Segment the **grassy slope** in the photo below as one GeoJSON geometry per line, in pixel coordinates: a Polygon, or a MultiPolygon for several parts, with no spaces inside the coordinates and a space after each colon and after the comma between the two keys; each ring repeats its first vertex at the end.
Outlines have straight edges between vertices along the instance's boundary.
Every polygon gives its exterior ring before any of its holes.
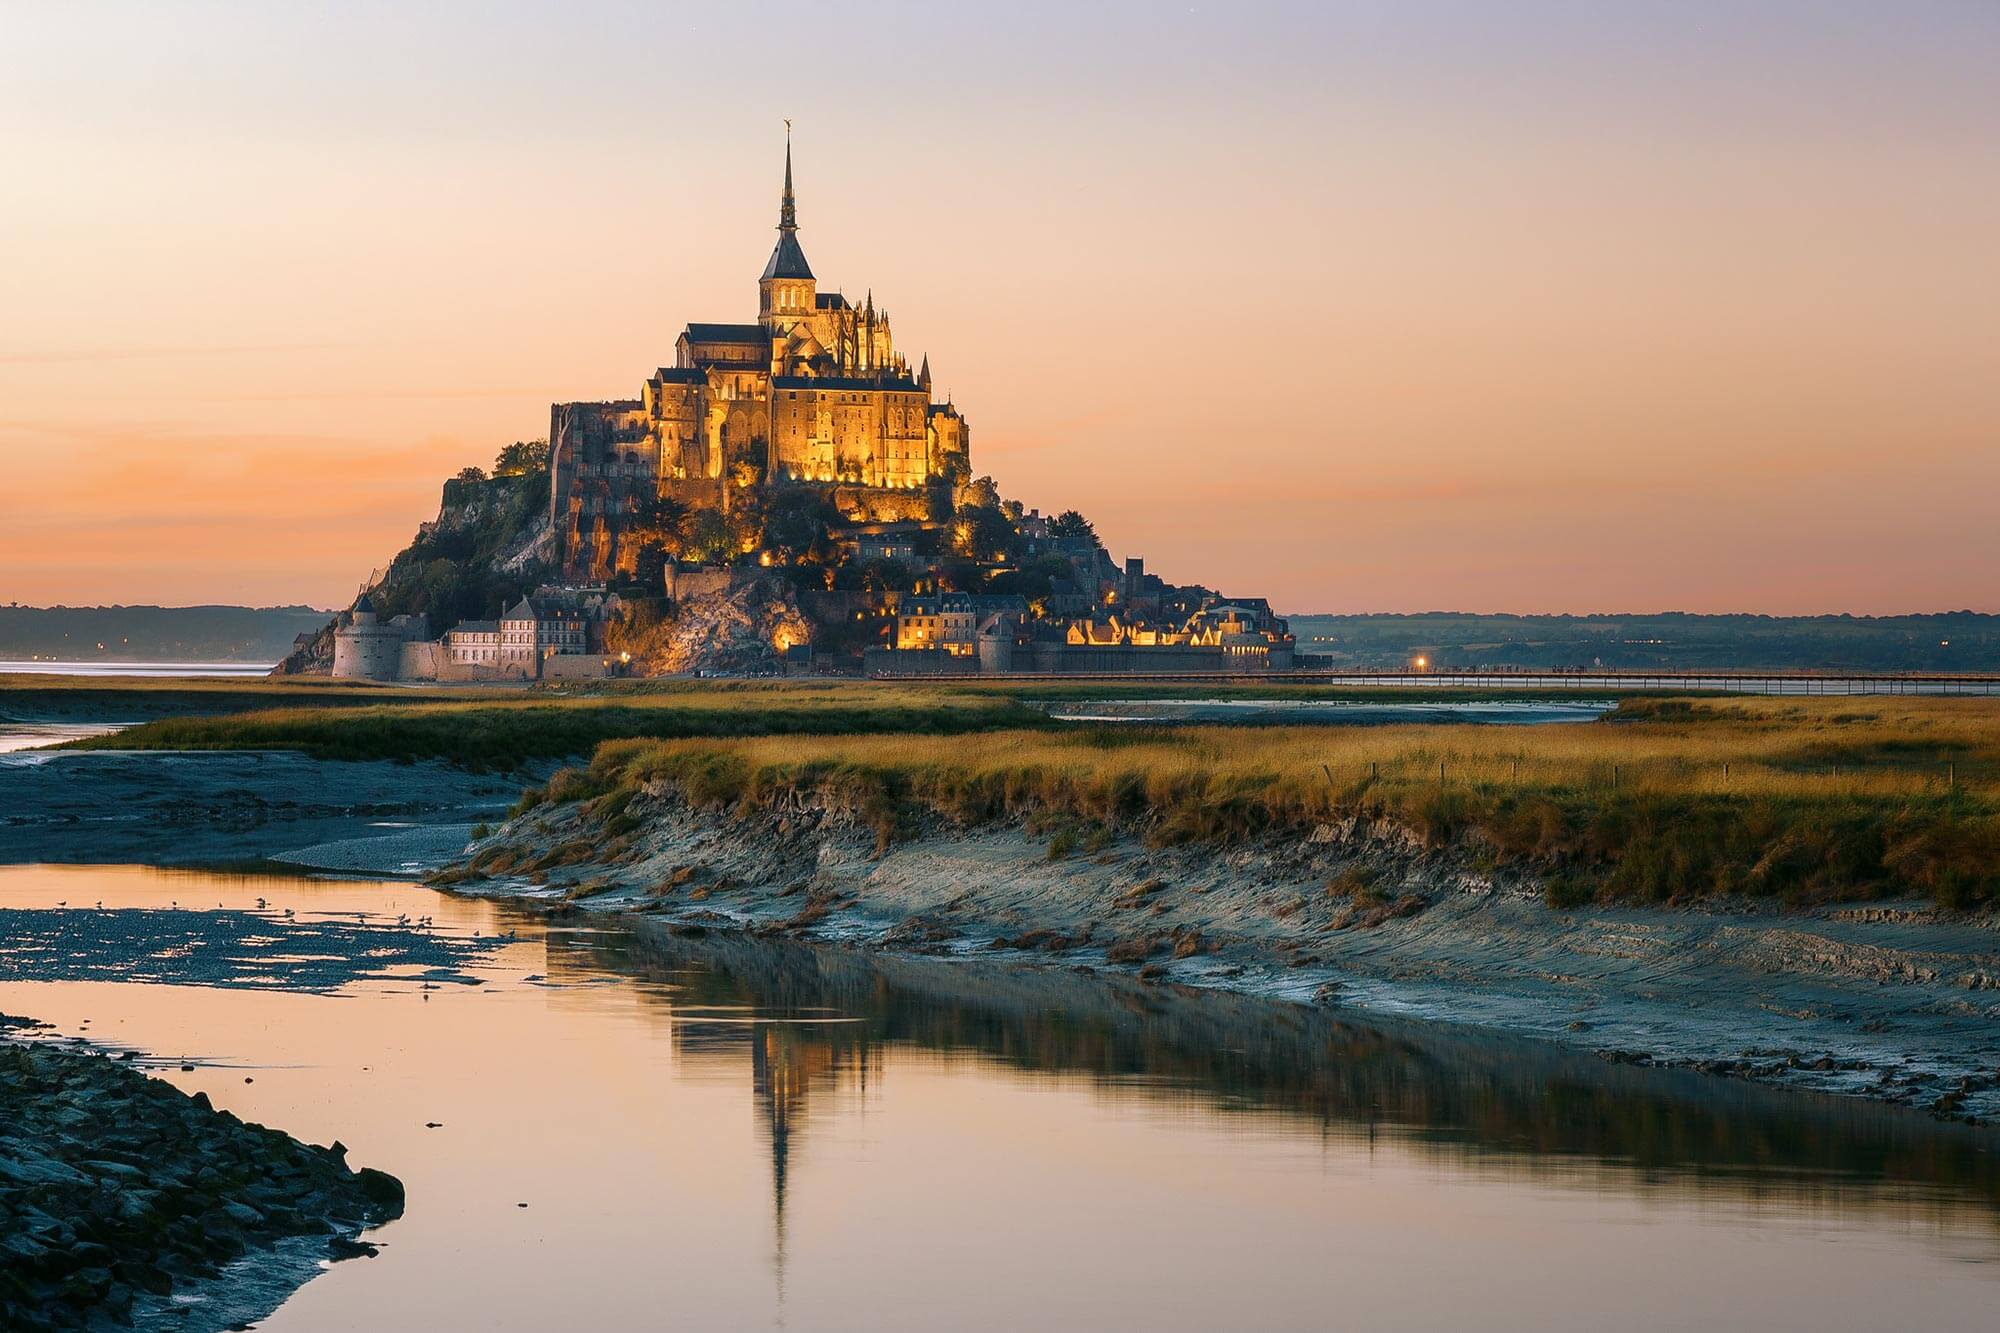
{"type": "Polygon", "coordinates": [[[1354,816],[1406,824],[1435,846],[1468,840],[1495,863],[1534,866],[1558,903],[1593,897],[1667,902],[1718,893],[1751,893],[1804,903],[1923,891],[1957,907],[2000,900],[2000,706],[1987,699],[1627,700],[1610,721],[1517,728],[1452,726],[1096,729],[992,733],[956,738],[875,735],[615,742],[600,747],[589,771],[562,774],[534,799],[592,799],[612,818],[642,783],[664,778],[699,804],[757,810],[797,790],[866,813],[885,839],[896,837],[912,810],[929,810],[966,822],[1026,816],[1044,825],[1136,824],[1158,843],[1229,839],[1354,816]]]}
{"type": "MultiPolygon", "coordinates": [[[[1955,906],[2000,901],[2000,701],[1974,698],[1626,698],[1608,722],[1511,728],[1465,726],[1052,728],[1030,703],[1073,697],[1187,697],[1190,686],[840,682],[681,682],[621,682],[580,691],[388,692],[365,687],[213,685],[215,696],[340,704],[164,719],[77,745],[100,748],[296,748],[329,758],[441,758],[488,769],[597,752],[590,775],[565,777],[556,790],[575,796],[629,790],[650,777],[669,777],[702,801],[756,806],[801,786],[868,811],[887,838],[918,808],[969,821],[1002,817],[1138,825],[1157,841],[1220,840],[1358,815],[1406,824],[1437,845],[1470,838],[1492,861],[1535,866],[1560,901],[1595,894],[1652,901],[1740,891],[1809,902],[1921,890],[1955,906]]],[[[1272,693],[1247,687],[1201,688],[1202,697],[1272,693]]],[[[1316,697],[1383,697],[1380,691],[1324,689],[1316,697]]]]}

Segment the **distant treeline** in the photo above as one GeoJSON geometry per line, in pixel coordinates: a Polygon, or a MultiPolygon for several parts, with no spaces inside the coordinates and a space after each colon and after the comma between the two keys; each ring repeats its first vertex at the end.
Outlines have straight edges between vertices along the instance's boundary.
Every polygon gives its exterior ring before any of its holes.
{"type": "Polygon", "coordinates": [[[1879,671],[2000,671],[2000,615],[1961,611],[1892,617],[1718,615],[1679,613],[1579,616],[1532,616],[1443,613],[1291,616],[1289,620],[1301,653],[1329,656],[1340,667],[1385,668],[1405,666],[1420,654],[1437,669],[1521,667],[1540,669],[1837,669],[1879,671]]]}
{"type": "Polygon", "coordinates": [[[228,661],[275,662],[291,652],[296,635],[317,631],[331,619],[333,613],[304,606],[265,608],[210,605],[182,607],[133,606],[35,608],[22,606],[0,606],[0,659],[52,658],[82,661],[228,661]]]}

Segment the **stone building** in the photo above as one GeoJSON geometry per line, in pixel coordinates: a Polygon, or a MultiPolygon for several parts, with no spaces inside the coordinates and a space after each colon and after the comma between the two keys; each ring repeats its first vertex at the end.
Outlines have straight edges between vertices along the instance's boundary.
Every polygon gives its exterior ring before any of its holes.
{"type": "Polygon", "coordinates": [[[525,596],[498,621],[500,659],[503,669],[515,670],[529,677],[539,677],[545,662],[556,655],[583,655],[587,648],[587,620],[581,609],[557,604],[550,599],[535,600],[525,596]]]}
{"type": "Polygon", "coordinates": [[[927,518],[926,487],[966,472],[969,445],[967,423],[950,402],[934,402],[928,357],[914,371],[895,345],[888,314],[868,293],[858,306],[842,293],[822,291],[800,245],[788,139],[776,245],[758,280],[758,315],[754,323],[688,323],[675,342],[674,362],[653,372],[636,399],[554,404],[551,419],[551,515],[562,573],[571,580],[602,580],[631,563],[619,540],[630,514],[660,494],[689,504],[728,507],[731,490],[761,485],[815,484],[827,487],[843,511],[876,521],[927,518]]]}
{"type": "Polygon", "coordinates": [[[488,667],[498,670],[500,662],[500,629],[497,621],[462,621],[445,635],[443,641],[446,661],[456,667],[488,667]]]}
{"type": "Polygon", "coordinates": [[[992,596],[947,592],[941,594],[903,598],[897,608],[895,647],[898,651],[940,650],[950,656],[969,657],[977,654],[980,628],[998,616],[1018,621],[1028,614],[1026,599],[1011,595],[992,596]]]}

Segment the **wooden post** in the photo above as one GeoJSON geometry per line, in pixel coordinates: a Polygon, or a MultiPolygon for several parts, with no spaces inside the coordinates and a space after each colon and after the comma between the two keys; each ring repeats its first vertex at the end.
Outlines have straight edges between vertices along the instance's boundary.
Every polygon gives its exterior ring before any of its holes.
{"type": "Polygon", "coordinates": [[[1439,780],[1441,785],[1446,781],[1446,766],[1445,761],[1441,759],[1439,765],[1439,780]]]}

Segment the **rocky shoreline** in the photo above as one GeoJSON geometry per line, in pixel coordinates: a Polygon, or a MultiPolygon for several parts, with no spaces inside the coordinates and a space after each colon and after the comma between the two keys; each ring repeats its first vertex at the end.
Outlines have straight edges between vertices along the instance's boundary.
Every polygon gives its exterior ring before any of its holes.
{"type": "MultiPolygon", "coordinates": [[[[102,1054],[0,1038],[0,1327],[16,1330],[172,1327],[194,1331],[237,1327],[264,1315],[325,1261],[373,1253],[357,1234],[402,1214],[404,1189],[394,1177],[373,1168],[349,1168],[342,1145],[315,1147],[237,1117],[102,1054]]],[[[34,1029],[33,1021],[0,1017],[0,1031],[34,1029]]]]}
{"type": "Polygon", "coordinates": [[[1783,1087],[1867,1098],[1974,1124],[2000,1119],[2000,923],[1906,902],[1794,911],[1739,900],[1687,909],[1547,906],[1539,881],[1485,867],[1475,848],[1430,849],[1409,829],[1354,821],[1216,846],[1149,847],[1138,829],[1100,831],[1089,840],[1016,822],[966,827],[929,817],[885,845],[863,814],[801,793],[756,812],[694,807],[667,783],[654,783],[607,822],[586,802],[542,804],[497,829],[432,882],[453,892],[515,899],[558,911],[615,911],[658,917],[685,931],[731,930],[796,936],[906,953],[1005,958],[1349,1008],[1358,1013],[1474,1025],[1584,1049],[1614,1063],[1676,1066],[1783,1087]]]}

